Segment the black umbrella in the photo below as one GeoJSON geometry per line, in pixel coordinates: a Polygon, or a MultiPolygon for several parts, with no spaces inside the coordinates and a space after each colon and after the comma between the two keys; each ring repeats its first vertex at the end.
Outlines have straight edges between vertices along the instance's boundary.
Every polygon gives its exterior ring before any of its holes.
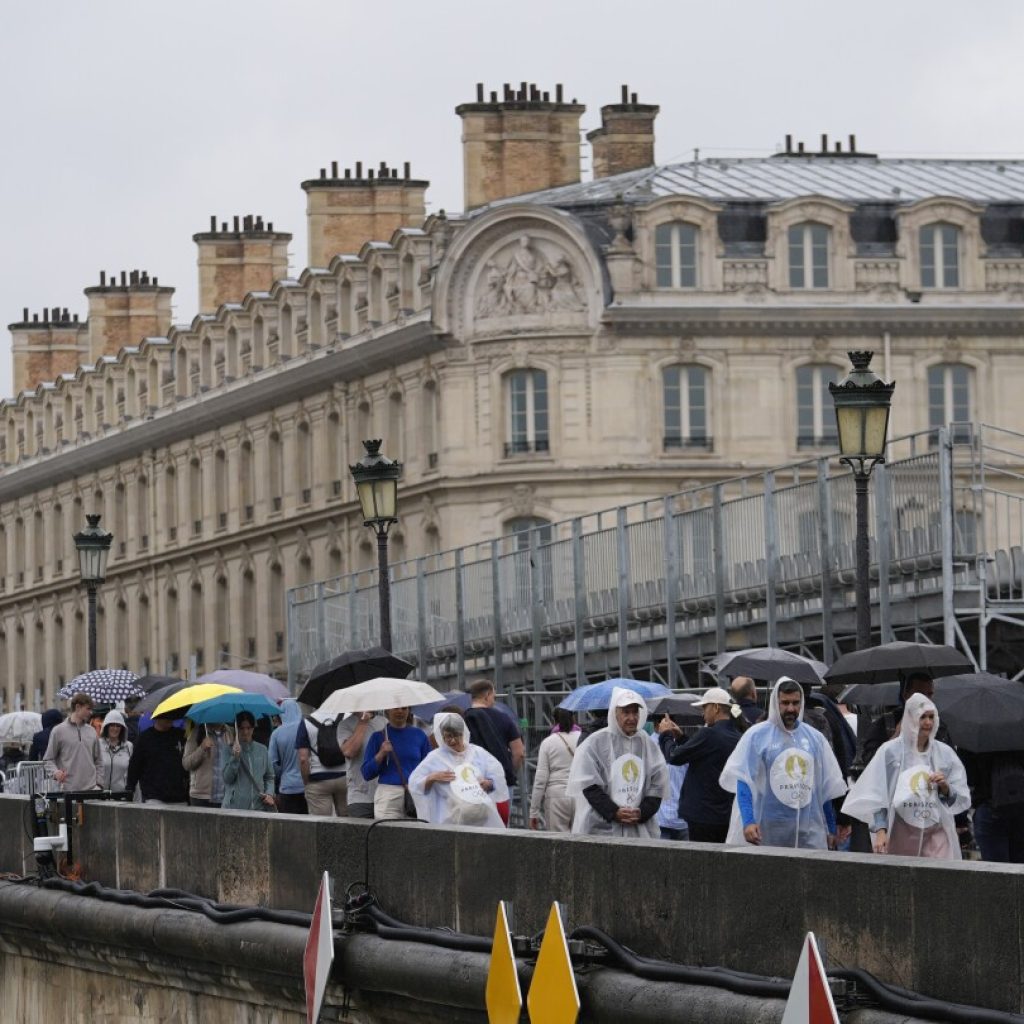
{"type": "Polygon", "coordinates": [[[821,684],[821,674],[826,670],[823,663],[786,650],[770,647],[764,647],[719,654],[709,662],[708,668],[714,675],[731,677],[746,676],[759,681],[773,682],[782,676],[788,676],[797,682],[815,686],[821,684]]]}
{"type": "Polygon", "coordinates": [[[825,674],[826,681],[836,683],[879,683],[898,680],[916,672],[924,673],[934,677],[953,675],[971,670],[974,666],[966,656],[951,646],[896,641],[843,655],[835,661],[825,674]]]}
{"type": "Polygon", "coordinates": [[[152,713],[165,699],[193,684],[192,682],[178,679],[163,686],[151,691],[139,701],[134,710],[140,717],[152,713]]]}
{"type": "Polygon", "coordinates": [[[1024,684],[985,673],[955,675],[936,682],[934,698],[941,722],[945,725],[954,745],[975,753],[1019,750],[1024,749],[1024,684]]]}
{"type": "Polygon", "coordinates": [[[181,682],[180,677],[150,673],[143,676],[136,680],[136,685],[140,688],[148,695],[158,689],[163,688],[181,682]]]}
{"type": "Polygon", "coordinates": [[[377,678],[406,678],[415,667],[381,647],[372,647],[367,649],[349,651],[319,664],[312,671],[298,698],[299,702],[315,707],[320,707],[331,693],[337,690],[377,678]]]}

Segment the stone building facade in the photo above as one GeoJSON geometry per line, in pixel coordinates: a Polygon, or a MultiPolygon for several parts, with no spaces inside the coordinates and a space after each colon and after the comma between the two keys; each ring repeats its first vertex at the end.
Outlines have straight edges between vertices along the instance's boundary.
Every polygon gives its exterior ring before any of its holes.
{"type": "Polygon", "coordinates": [[[897,435],[972,417],[1024,431],[1016,394],[1024,381],[1024,162],[887,160],[847,149],[793,150],[760,159],[653,165],[655,108],[623,90],[622,102],[602,108],[602,127],[591,132],[596,178],[580,182],[579,104],[524,83],[457,108],[464,125],[467,213],[424,217],[425,182],[390,167],[323,170],[307,182],[310,267],[288,277],[285,234],[252,217],[197,234],[201,310],[189,325],[170,325],[170,289],[138,271],[88,287],[89,320],[77,323],[63,308],[11,324],[19,395],[0,404],[0,656],[5,707],[41,705],[85,664],[85,605],[72,538],[87,512],[100,512],[115,541],[100,599],[100,662],[156,671],[238,665],[283,671],[286,589],[374,565],[372,537],[362,525],[348,468],[371,436],[405,467],[390,555],[396,561],[835,449],[834,421],[826,385],[845,373],[848,348],[877,349],[876,369],[898,382],[890,431],[897,435]]]}

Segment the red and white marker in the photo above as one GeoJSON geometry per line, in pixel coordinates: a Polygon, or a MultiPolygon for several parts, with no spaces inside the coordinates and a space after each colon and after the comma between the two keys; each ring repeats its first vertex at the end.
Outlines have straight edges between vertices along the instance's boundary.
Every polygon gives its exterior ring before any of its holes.
{"type": "Polygon", "coordinates": [[[317,1024],[330,973],[334,952],[329,875],[325,870],[318,893],[305,949],[303,961],[307,1014],[307,1024],[317,1024]]]}
{"type": "Polygon", "coordinates": [[[814,934],[808,933],[805,941],[781,1024],[840,1024],[814,934]]]}

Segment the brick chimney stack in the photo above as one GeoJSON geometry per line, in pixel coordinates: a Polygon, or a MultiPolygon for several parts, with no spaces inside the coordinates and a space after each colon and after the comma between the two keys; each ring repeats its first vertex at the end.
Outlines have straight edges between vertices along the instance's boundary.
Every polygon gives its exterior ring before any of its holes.
{"type": "Polygon", "coordinates": [[[356,254],[367,241],[388,241],[395,230],[404,227],[421,227],[425,218],[425,194],[430,182],[412,178],[410,164],[405,162],[401,171],[382,162],[377,168],[364,169],[361,161],[339,174],[338,162],[334,160],[329,169],[321,168],[319,177],[303,181],[301,187],[307,193],[308,266],[325,269],[335,255],[356,254]]]}
{"type": "Polygon", "coordinates": [[[121,271],[119,277],[112,272],[108,281],[106,271],[100,271],[99,284],[84,289],[89,303],[88,329],[89,341],[89,361],[93,363],[102,355],[115,355],[122,347],[138,345],[145,337],[165,336],[171,327],[171,303],[174,287],[160,286],[156,277],[151,278],[146,271],[133,270],[129,272],[121,271]]]}
{"type": "Polygon", "coordinates": [[[198,249],[199,289],[200,314],[212,314],[225,302],[239,302],[251,291],[268,291],[275,281],[288,277],[288,245],[292,239],[292,234],[273,230],[272,222],[264,223],[262,216],[247,215],[243,217],[234,216],[232,222],[223,221],[218,229],[217,216],[211,216],[209,231],[192,235],[198,249]]]}
{"type": "Polygon", "coordinates": [[[638,104],[636,93],[630,93],[628,86],[622,85],[621,103],[601,107],[602,126],[588,133],[587,138],[592,147],[593,178],[598,179],[654,165],[654,122],[660,108],[656,105],[638,104]]]}
{"type": "Polygon", "coordinates": [[[25,307],[22,320],[8,325],[12,335],[13,387],[15,395],[27,390],[33,390],[41,383],[54,381],[62,373],[72,373],[81,365],[89,361],[88,330],[86,323],[79,320],[78,314],[71,315],[66,308],[57,307],[32,314],[25,307]]]}
{"type": "Polygon", "coordinates": [[[505,83],[501,96],[493,90],[486,100],[483,84],[478,84],[476,102],[457,106],[456,111],[463,123],[464,189],[466,211],[499,199],[578,182],[580,178],[580,119],[586,108],[575,100],[564,102],[562,85],[556,85],[554,97],[530,83],[522,82],[517,90],[505,83]]]}

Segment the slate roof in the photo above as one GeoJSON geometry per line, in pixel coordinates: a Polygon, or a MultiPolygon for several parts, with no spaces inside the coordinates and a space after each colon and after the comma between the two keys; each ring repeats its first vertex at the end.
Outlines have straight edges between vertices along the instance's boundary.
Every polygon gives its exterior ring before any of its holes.
{"type": "Polygon", "coordinates": [[[872,203],[908,204],[937,196],[957,197],[984,205],[995,203],[1024,203],[1024,161],[1004,160],[889,159],[874,157],[781,156],[766,158],[709,159],[659,166],[496,201],[486,209],[517,202],[535,202],[563,207],[599,205],[617,200],[639,204],[670,196],[698,197],[715,202],[777,202],[816,194],[853,204],[872,203]]]}

